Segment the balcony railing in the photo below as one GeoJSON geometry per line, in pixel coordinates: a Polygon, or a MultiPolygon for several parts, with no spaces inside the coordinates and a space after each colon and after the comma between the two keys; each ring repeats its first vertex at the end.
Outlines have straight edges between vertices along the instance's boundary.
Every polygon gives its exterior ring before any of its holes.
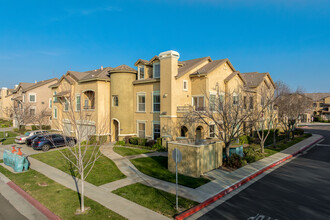
{"type": "Polygon", "coordinates": [[[95,110],[95,106],[83,106],[83,109],[86,110],[95,110]]]}

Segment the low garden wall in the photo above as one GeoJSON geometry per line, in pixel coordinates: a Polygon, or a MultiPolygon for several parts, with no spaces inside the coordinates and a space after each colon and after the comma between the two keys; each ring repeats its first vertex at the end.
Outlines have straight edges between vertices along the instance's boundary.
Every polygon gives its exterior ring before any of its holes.
{"type": "Polygon", "coordinates": [[[172,157],[172,152],[176,147],[181,151],[182,155],[182,161],[178,165],[178,172],[181,174],[194,177],[200,177],[201,175],[222,165],[222,154],[224,146],[224,142],[219,142],[209,143],[197,145],[191,142],[187,141],[174,141],[172,142],[168,142],[168,168],[171,172],[175,173],[175,163],[172,157]]]}

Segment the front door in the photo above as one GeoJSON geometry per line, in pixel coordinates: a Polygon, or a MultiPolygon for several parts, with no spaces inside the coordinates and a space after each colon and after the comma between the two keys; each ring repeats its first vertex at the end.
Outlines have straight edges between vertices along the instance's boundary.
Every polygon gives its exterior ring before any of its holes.
{"type": "Polygon", "coordinates": [[[196,140],[201,140],[202,138],[202,128],[200,127],[199,126],[196,130],[196,140]]]}

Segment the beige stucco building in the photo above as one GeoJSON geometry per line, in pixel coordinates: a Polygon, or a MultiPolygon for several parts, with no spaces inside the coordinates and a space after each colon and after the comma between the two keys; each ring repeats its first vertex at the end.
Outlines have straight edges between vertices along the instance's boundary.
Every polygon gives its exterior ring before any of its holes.
{"type": "Polygon", "coordinates": [[[313,106],[311,110],[310,108],[310,112],[306,113],[303,119],[304,122],[310,122],[312,121],[312,117],[318,116],[321,117],[322,120],[330,120],[330,93],[305,93],[305,95],[311,99],[313,103],[313,106]]]}
{"type": "MultiPolygon", "coordinates": [[[[185,124],[185,115],[191,106],[201,112],[210,105],[207,100],[213,100],[215,96],[234,93],[236,102],[241,97],[242,89],[246,88],[246,80],[240,72],[236,70],[228,59],[213,60],[209,57],[180,61],[180,54],[175,51],[166,51],[148,60],[140,59],[135,62],[137,70],[126,65],[121,65],[114,68],[109,67],[85,72],[68,71],[55,85],[51,86],[53,96],[53,128],[68,134],[72,133],[72,125],[68,125],[69,120],[64,115],[65,97],[72,96],[75,101],[71,104],[79,108],[79,112],[88,111],[90,115],[84,126],[92,126],[95,135],[108,135],[111,141],[121,140],[130,136],[135,136],[150,139],[156,139],[160,137],[165,137],[172,141],[181,136],[193,139],[199,139],[214,138],[215,126],[208,126],[196,123],[189,125],[185,124]],[[101,132],[98,127],[106,122],[107,132],[101,132]]],[[[263,86],[271,87],[275,86],[268,73],[262,75],[260,82],[256,87],[256,91],[263,86]]]]}
{"type": "Polygon", "coordinates": [[[9,89],[5,87],[2,87],[0,91],[0,119],[9,120],[11,119],[10,109],[13,105],[12,96],[14,89],[9,89]]]}
{"type": "MultiPolygon", "coordinates": [[[[50,100],[52,99],[52,94],[49,88],[50,85],[55,83],[59,79],[55,78],[51,78],[53,79],[45,80],[33,83],[20,83],[15,89],[12,94],[13,106],[15,108],[19,107],[22,108],[27,109],[24,117],[29,117],[30,120],[25,120],[25,125],[33,125],[37,121],[41,120],[43,125],[50,125],[51,121],[51,114],[52,104],[50,100]]],[[[13,126],[17,128],[17,118],[15,121],[15,116],[13,116],[13,126]]],[[[15,114],[15,111],[12,113],[15,114]]]]}

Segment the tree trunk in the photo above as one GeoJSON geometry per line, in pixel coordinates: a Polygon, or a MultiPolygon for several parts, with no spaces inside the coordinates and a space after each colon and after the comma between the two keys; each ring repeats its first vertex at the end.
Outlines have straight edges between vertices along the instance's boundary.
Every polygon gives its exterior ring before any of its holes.
{"type": "Polygon", "coordinates": [[[261,153],[264,153],[264,144],[265,140],[261,140],[263,141],[260,141],[261,153]]]}
{"type": "Polygon", "coordinates": [[[82,214],[85,210],[84,203],[84,181],[83,177],[84,179],[84,175],[82,172],[81,179],[81,212],[82,214]]]}
{"type": "Polygon", "coordinates": [[[273,134],[273,145],[276,146],[276,129],[273,134]]]}
{"type": "Polygon", "coordinates": [[[225,146],[226,152],[225,150],[226,154],[226,159],[230,158],[229,157],[230,148],[230,144],[225,144],[225,146]]]}

